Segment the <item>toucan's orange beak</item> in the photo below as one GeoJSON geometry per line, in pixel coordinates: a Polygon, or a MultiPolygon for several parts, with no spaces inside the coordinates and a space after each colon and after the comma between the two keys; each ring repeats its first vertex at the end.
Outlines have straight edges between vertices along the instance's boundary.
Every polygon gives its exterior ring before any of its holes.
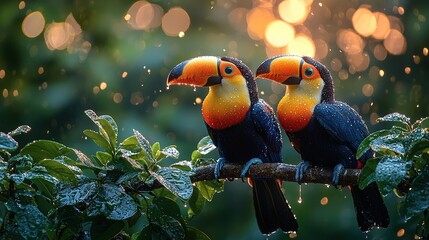
{"type": "Polygon", "coordinates": [[[290,85],[295,85],[299,84],[302,79],[301,72],[301,67],[304,62],[302,58],[298,56],[290,55],[279,55],[281,56],[276,56],[268,59],[263,62],[258,68],[256,72],[256,77],[262,78],[275,81],[283,84],[290,85]]]}
{"type": "Polygon", "coordinates": [[[205,86],[209,86],[221,83],[222,78],[219,73],[220,58],[211,56],[204,56],[190,59],[182,62],[172,69],[167,79],[167,85],[187,85],[204,87],[205,86]]]}

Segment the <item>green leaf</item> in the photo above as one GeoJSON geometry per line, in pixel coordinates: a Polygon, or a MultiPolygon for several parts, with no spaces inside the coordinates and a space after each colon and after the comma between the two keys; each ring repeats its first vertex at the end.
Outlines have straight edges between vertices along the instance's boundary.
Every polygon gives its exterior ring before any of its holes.
{"type": "Polygon", "coordinates": [[[208,136],[205,136],[198,142],[197,147],[198,152],[203,155],[206,155],[215,149],[216,149],[216,147],[213,143],[212,139],[208,136]]]}
{"type": "Polygon", "coordinates": [[[419,127],[425,128],[429,128],[429,117],[425,117],[423,118],[422,118],[416,121],[413,125],[413,129],[419,127]]]}
{"type": "Polygon", "coordinates": [[[83,131],[84,134],[91,139],[99,146],[106,150],[107,151],[111,152],[112,150],[112,148],[107,139],[99,133],[96,132],[88,129],[83,131]]]}
{"type": "Polygon", "coordinates": [[[382,136],[373,140],[370,144],[371,149],[376,152],[382,155],[394,155],[398,154],[402,156],[405,154],[405,150],[404,146],[402,142],[402,137],[399,135],[385,135],[387,136],[382,136]]]}
{"type": "Polygon", "coordinates": [[[205,205],[205,202],[206,200],[202,195],[198,189],[199,188],[194,187],[193,193],[191,197],[188,202],[189,206],[188,212],[188,216],[191,217],[195,216],[201,213],[202,210],[205,205]]]}
{"type": "Polygon", "coordinates": [[[98,160],[101,165],[106,166],[112,159],[112,155],[106,152],[103,152],[97,151],[95,156],[98,160]]]}
{"type": "Polygon", "coordinates": [[[375,158],[367,160],[361,172],[359,179],[359,187],[361,190],[365,188],[370,184],[376,180],[375,174],[375,170],[380,160],[380,158],[375,158]]]}
{"type": "Polygon", "coordinates": [[[32,128],[27,125],[22,125],[20,126],[14,130],[8,133],[8,135],[13,136],[19,135],[23,133],[28,133],[31,129],[32,128]]]}
{"type": "Polygon", "coordinates": [[[405,178],[407,174],[407,170],[409,169],[409,164],[404,160],[400,158],[393,156],[383,156],[377,166],[375,170],[375,179],[379,188],[381,194],[385,196],[389,193],[405,178]]]}
{"type": "Polygon", "coordinates": [[[70,148],[75,154],[81,163],[88,167],[94,168],[96,166],[93,163],[85,154],[80,151],[76,149],[70,148]]]}
{"type": "Polygon", "coordinates": [[[98,121],[99,122],[101,126],[100,133],[104,135],[109,140],[110,144],[112,146],[112,150],[116,145],[117,143],[118,131],[117,126],[113,119],[109,116],[105,115],[101,115],[96,121],[98,121]]]}
{"type": "Polygon", "coordinates": [[[151,204],[148,210],[148,216],[150,220],[151,224],[159,226],[159,230],[167,237],[171,239],[185,239],[185,232],[180,220],[181,220],[180,210],[175,202],[166,198],[160,198],[154,200],[153,204],[151,204]]]}
{"type": "Polygon", "coordinates": [[[370,145],[374,140],[379,138],[383,136],[392,135],[394,132],[391,130],[379,130],[381,131],[377,131],[370,134],[361,142],[357,150],[356,157],[358,159],[360,158],[371,148],[370,145]]]}
{"type": "Polygon", "coordinates": [[[189,199],[192,195],[193,188],[192,187],[192,183],[190,177],[189,177],[192,173],[180,170],[180,169],[168,167],[164,167],[159,169],[159,170],[155,172],[151,171],[151,175],[157,179],[161,184],[175,195],[185,201],[189,199]]]}
{"type": "Polygon", "coordinates": [[[411,124],[410,119],[404,115],[396,112],[395,113],[391,113],[377,119],[377,122],[396,122],[401,123],[407,126],[408,128],[411,124]]]}
{"type": "Polygon", "coordinates": [[[53,159],[60,156],[64,155],[72,151],[71,149],[60,143],[48,140],[38,140],[28,144],[23,148],[22,148],[20,153],[21,155],[25,155],[27,154],[31,156],[35,162],[39,162],[40,160],[47,159],[53,159]]]}
{"type": "Polygon", "coordinates": [[[194,150],[191,155],[191,160],[193,163],[197,161],[199,159],[204,157],[206,155],[201,154],[198,150],[194,150]]]}
{"type": "Polygon", "coordinates": [[[153,239],[152,236],[152,227],[149,225],[148,225],[142,229],[138,235],[138,237],[134,240],[149,240],[153,239]]]}
{"type": "Polygon", "coordinates": [[[169,146],[168,146],[162,149],[160,152],[162,154],[163,158],[168,157],[175,158],[173,159],[178,159],[179,157],[179,152],[176,147],[177,146],[171,145],[169,146]]]}
{"type": "Polygon", "coordinates": [[[70,182],[74,184],[77,182],[76,175],[71,169],[62,163],[58,161],[50,159],[45,159],[38,162],[38,165],[46,168],[49,174],[50,174],[59,180],[65,182],[70,182]]]}
{"type": "Polygon", "coordinates": [[[10,152],[16,150],[18,147],[18,142],[17,142],[9,135],[2,132],[0,132],[0,150],[5,150],[10,152]]]}
{"type": "Polygon", "coordinates": [[[185,161],[180,161],[175,163],[170,166],[171,167],[177,168],[182,170],[184,171],[188,171],[188,172],[192,170],[192,166],[191,162],[184,160],[185,161]]]}
{"type": "Polygon", "coordinates": [[[107,219],[116,220],[123,220],[131,217],[137,212],[138,206],[132,197],[128,195],[122,187],[114,184],[107,183],[103,184],[93,201],[88,208],[88,216],[96,216],[102,213],[107,219]]]}
{"type": "Polygon", "coordinates": [[[13,232],[18,234],[24,239],[42,239],[45,226],[47,219],[35,205],[31,204],[18,204],[11,199],[7,203],[8,210],[15,213],[15,218],[11,221],[8,222],[8,226],[5,227],[9,232],[13,232]]]}
{"type": "Polygon", "coordinates": [[[198,181],[200,182],[196,182],[195,185],[200,192],[203,197],[208,201],[212,201],[214,194],[215,196],[216,191],[214,187],[207,183],[211,182],[209,181],[198,181]]]}
{"type": "MultiPolygon", "coordinates": [[[[421,147],[416,148],[418,149],[413,149],[416,144],[417,145],[421,145],[419,144],[423,142],[428,142],[429,134],[428,129],[419,128],[415,128],[408,134],[403,138],[403,144],[408,156],[412,157],[413,153],[421,149],[421,147]],[[414,151],[410,151],[412,148],[413,150],[414,151]]],[[[425,145],[424,143],[423,148],[425,145]]]]}
{"type": "Polygon", "coordinates": [[[94,220],[91,225],[91,229],[90,231],[91,235],[91,239],[95,240],[99,240],[114,239],[115,236],[125,227],[125,223],[122,221],[115,221],[99,217],[94,220]]]}
{"type": "Polygon", "coordinates": [[[407,220],[422,213],[424,211],[429,208],[429,167],[426,167],[424,171],[418,176],[414,180],[411,185],[411,190],[408,192],[404,201],[403,210],[406,221],[407,220]]]}
{"type": "Polygon", "coordinates": [[[155,159],[159,160],[160,152],[159,153],[160,148],[160,144],[159,142],[155,142],[152,146],[151,148],[152,150],[152,154],[155,158],[155,159]]]}
{"type": "Polygon", "coordinates": [[[130,151],[134,153],[136,153],[142,151],[142,149],[136,137],[136,136],[133,135],[123,140],[120,144],[120,148],[130,151]]]}
{"type": "Polygon", "coordinates": [[[57,195],[57,199],[59,207],[68,206],[72,206],[89,200],[97,192],[97,184],[94,182],[89,182],[80,185],[76,187],[72,187],[64,189],[61,190],[57,195]]]}
{"type": "Polygon", "coordinates": [[[155,159],[153,155],[152,154],[152,150],[151,146],[149,142],[141,133],[134,129],[133,128],[134,135],[136,138],[139,144],[143,150],[146,154],[150,161],[154,163],[155,161],[155,159]]]}
{"type": "Polygon", "coordinates": [[[205,233],[198,229],[191,226],[188,226],[187,228],[186,235],[186,239],[189,240],[210,240],[210,239],[205,233]]]}

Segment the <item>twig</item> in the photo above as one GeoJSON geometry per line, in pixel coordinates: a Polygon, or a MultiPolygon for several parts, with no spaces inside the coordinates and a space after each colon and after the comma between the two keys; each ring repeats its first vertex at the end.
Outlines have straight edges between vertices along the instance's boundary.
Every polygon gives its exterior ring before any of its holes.
{"type": "MultiPolygon", "coordinates": [[[[252,176],[253,177],[269,177],[291,182],[295,182],[296,166],[282,163],[264,163],[260,164],[252,165],[247,173],[246,177],[252,176]]],[[[314,167],[309,169],[305,172],[301,183],[308,183],[331,184],[332,180],[332,168],[314,167]]],[[[194,169],[194,173],[191,177],[191,182],[196,182],[214,179],[214,171],[215,165],[208,165],[194,169]]],[[[346,169],[340,174],[339,185],[344,186],[358,184],[358,181],[361,170],[359,169],[346,169]]],[[[240,178],[241,171],[244,165],[232,164],[225,164],[220,175],[220,179],[229,179],[240,178]]],[[[135,190],[149,191],[163,186],[155,180],[152,184],[148,185],[147,184],[136,186],[135,190]]]]}

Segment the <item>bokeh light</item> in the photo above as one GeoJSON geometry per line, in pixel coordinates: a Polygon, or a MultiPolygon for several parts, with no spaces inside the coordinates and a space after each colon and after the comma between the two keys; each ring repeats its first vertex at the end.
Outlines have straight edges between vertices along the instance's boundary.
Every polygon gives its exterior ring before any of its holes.
{"type": "Polygon", "coordinates": [[[384,13],[378,12],[374,12],[374,15],[376,19],[376,28],[372,35],[373,38],[381,40],[386,38],[390,30],[390,23],[389,19],[384,13]]]}
{"type": "Polygon", "coordinates": [[[22,23],[22,31],[24,35],[30,38],[34,38],[38,36],[42,33],[45,26],[45,19],[43,15],[40,11],[36,11],[27,15],[24,19],[22,23]]]}
{"type": "Polygon", "coordinates": [[[404,53],[406,49],[406,42],[405,38],[402,33],[398,30],[394,29],[392,29],[384,40],[383,42],[384,46],[389,53],[393,55],[399,55],[404,53]]]}
{"type": "Polygon", "coordinates": [[[150,3],[146,1],[137,1],[129,8],[124,18],[132,29],[143,30],[147,31],[160,26],[162,17],[164,12],[162,8],[158,5],[150,3]]]}
{"type": "Polygon", "coordinates": [[[311,38],[306,35],[302,34],[299,34],[288,44],[286,52],[290,54],[294,54],[299,55],[314,57],[315,55],[316,50],[315,45],[311,38]]]}
{"type": "Polygon", "coordinates": [[[368,9],[363,7],[356,10],[352,17],[352,23],[355,30],[361,35],[365,37],[367,37],[374,33],[376,31],[377,23],[375,15],[368,9]]]}
{"type": "Polygon", "coordinates": [[[309,11],[308,10],[306,3],[302,0],[284,0],[278,5],[278,9],[280,17],[285,21],[292,24],[298,24],[304,22],[307,17],[309,11]]]}
{"type": "Polygon", "coordinates": [[[274,14],[268,9],[260,7],[257,7],[248,12],[247,17],[247,30],[250,37],[254,40],[260,40],[265,38],[266,34],[266,29],[269,24],[275,19],[274,14]]]}
{"type": "Polygon", "coordinates": [[[286,45],[294,39],[295,35],[295,29],[289,24],[283,21],[279,20],[276,20],[272,22],[267,26],[265,34],[267,42],[272,46],[277,48],[286,46],[286,45]]]}
{"type": "Polygon", "coordinates": [[[173,8],[172,8],[163,16],[162,21],[162,28],[164,32],[167,36],[179,36],[179,35],[182,31],[183,33],[187,31],[190,25],[190,18],[188,14],[183,8],[179,7],[175,7],[173,8]]]}
{"type": "Polygon", "coordinates": [[[355,54],[360,53],[362,52],[365,45],[365,44],[362,38],[356,33],[352,30],[351,29],[347,29],[345,30],[341,30],[338,32],[336,42],[340,49],[349,54],[355,54]]]}

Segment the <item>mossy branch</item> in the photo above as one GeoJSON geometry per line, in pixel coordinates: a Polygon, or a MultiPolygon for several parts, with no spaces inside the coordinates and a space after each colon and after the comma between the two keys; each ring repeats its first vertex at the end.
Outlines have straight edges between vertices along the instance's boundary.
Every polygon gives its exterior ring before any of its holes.
{"type": "MultiPolygon", "coordinates": [[[[264,163],[252,165],[247,173],[246,177],[252,176],[255,177],[271,177],[284,180],[284,181],[295,182],[296,165],[293,165],[281,163],[264,163]]],[[[308,183],[331,184],[332,180],[332,174],[333,170],[332,168],[318,167],[312,167],[305,172],[301,183],[308,183]]],[[[199,167],[194,169],[194,173],[191,177],[191,182],[196,182],[214,179],[214,172],[215,164],[199,167]]],[[[343,186],[352,185],[357,185],[361,171],[360,169],[344,169],[340,175],[339,181],[339,185],[343,186]]],[[[245,165],[233,164],[225,164],[220,175],[220,179],[229,179],[240,178],[240,174],[244,166],[245,165]]],[[[149,185],[147,184],[136,186],[135,190],[140,190],[147,191],[162,187],[162,185],[156,181],[149,185]]]]}

